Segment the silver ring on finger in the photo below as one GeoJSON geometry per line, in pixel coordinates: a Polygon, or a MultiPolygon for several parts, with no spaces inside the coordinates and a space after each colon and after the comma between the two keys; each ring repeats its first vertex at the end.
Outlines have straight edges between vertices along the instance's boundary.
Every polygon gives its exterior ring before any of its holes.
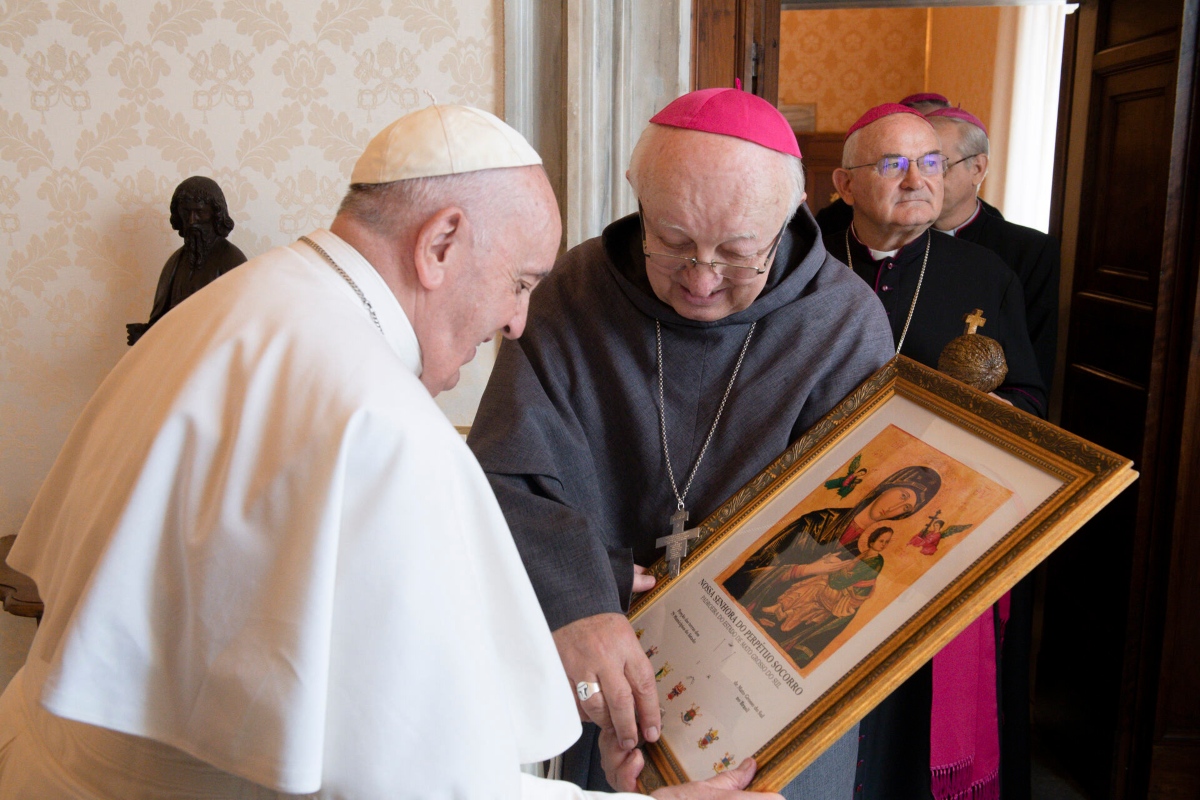
{"type": "Polygon", "coordinates": [[[575,686],[577,696],[581,702],[586,701],[593,696],[601,694],[601,689],[600,684],[596,682],[580,681],[575,686]]]}

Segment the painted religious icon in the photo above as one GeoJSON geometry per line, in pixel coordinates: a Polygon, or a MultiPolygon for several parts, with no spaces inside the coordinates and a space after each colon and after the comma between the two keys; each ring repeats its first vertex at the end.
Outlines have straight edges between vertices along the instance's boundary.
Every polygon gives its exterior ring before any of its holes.
{"type": "Polygon", "coordinates": [[[640,650],[656,648],[654,668],[669,661],[676,669],[657,683],[661,715],[660,740],[646,745],[647,762],[638,783],[643,791],[713,776],[738,762],[734,755],[753,755],[759,765],[751,790],[778,791],[927,660],[1136,477],[1128,461],[900,356],[851,394],[760,473],[695,526],[700,534],[674,577],[666,558],[650,567],[658,581],[629,611],[634,630],[643,631],[640,650]]]}
{"type": "Polygon", "coordinates": [[[845,476],[832,478],[824,483],[825,488],[836,492],[839,497],[845,498],[862,482],[869,471],[866,467],[861,466],[862,455],[858,454],[851,462],[845,476]]]}
{"type": "Polygon", "coordinates": [[[945,520],[940,517],[942,512],[939,508],[933,516],[929,517],[927,522],[921,531],[910,540],[909,546],[918,547],[924,555],[934,555],[941,540],[966,531],[973,526],[969,524],[945,526],[945,520]]]}
{"type": "Polygon", "coordinates": [[[807,674],[843,641],[932,566],[958,539],[947,539],[985,518],[1009,498],[1011,492],[896,427],[889,425],[828,481],[801,502],[717,578],[722,587],[765,635],[775,642],[803,676],[807,674]],[[863,491],[857,502],[829,506],[829,484],[852,478],[864,470],[863,491]]]}

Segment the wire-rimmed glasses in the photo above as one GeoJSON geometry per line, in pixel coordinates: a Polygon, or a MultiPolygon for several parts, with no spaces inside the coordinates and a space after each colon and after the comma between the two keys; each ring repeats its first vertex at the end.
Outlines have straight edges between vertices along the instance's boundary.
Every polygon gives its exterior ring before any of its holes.
{"type": "Polygon", "coordinates": [[[875,162],[845,168],[850,170],[868,167],[873,167],[880,176],[886,179],[894,179],[907,174],[911,164],[916,163],[919,174],[926,176],[932,176],[942,174],[948,169],[946,156],[939,153],[927,153],[914,159],[900,155],[887,155],[875,162]]]}
{"type": "Polygon", "coordinates": [[[750,255],[740,262],[716,261],[705,261],[693,257],[650,251],[647,247],[645,217],[639,201],[639,213],[641,225],[642,249],[648,263],[668,272],[677,272],[693,266],[707,266],[713,269],[716,274],[733,282],[747,282],[766,272],[770,268],[778,245],[786,226],[786,221],[767,248],[750,255]],[[759,260],[765,252],[766,256],[759,265],[752,263],[759,260]]]}
{"type": "Polygon", "coordinates": [[[983,154],[984,153],[976,153],[969,155],[965,156],[955,161],[948,163],[944,171],[948,171],[955,165],[959,164],[983,154]]]}

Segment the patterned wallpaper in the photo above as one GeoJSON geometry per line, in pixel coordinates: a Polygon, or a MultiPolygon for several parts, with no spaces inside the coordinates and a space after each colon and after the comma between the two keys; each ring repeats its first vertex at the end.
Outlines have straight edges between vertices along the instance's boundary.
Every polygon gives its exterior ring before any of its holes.
{"type": "MultiPolygon", "coordinates": [[[[331,220],[357,155],[374,132],[406,111],[427,103],[426,89],[440,102],[461,102],[498,110],[501,0],[0,0],[0,341],[0,536],[15,532],[82,405],[126,349],[124,324],[147,319],[156,281],[166,258],[182,241],[168,224],[168,203],[175,186],[189,174],[209,175],[221,184],[237,227],[229,238],[250,257],[331,220]]],[[[468,423],[494,354],[487,352],[464,375],[463,388],[440,399],[455,423],[468,423]]]]}
{"type": "Polygon", "coordinates": [[[818,131],[845,131],[866,109],[883,102],[894,102],[912,93],[924,91],[926,86],[976,114],[986,124],[990,124],[1000,9],[992,7],[934,8],[930,17],[926,8],[836,10],[832,11],[786,11],[782,14],[779,103],[816,103],[818,131]],[[928,76],[926,72],[927,26],[929,30],[928,76]]]}
{"type": "Polygon", "coordinates": [[[781,29],[779,99],[780,104],[816,103],[817,131],[844,131],[868,108],[884,102],[893,102],[924,89],[926,23],[927,13],[922,7],[896,9],[872,9],[789,11],[782,12],[781,29]]]}
{"type": "Polygon", "coordinates": [[[1001,11],[999,7],[962,7],[933,9],[929,69],[929,86],[977,116],[987,126],[991,125],[994,74],[997,55],[997,36],[1001,11]]]}

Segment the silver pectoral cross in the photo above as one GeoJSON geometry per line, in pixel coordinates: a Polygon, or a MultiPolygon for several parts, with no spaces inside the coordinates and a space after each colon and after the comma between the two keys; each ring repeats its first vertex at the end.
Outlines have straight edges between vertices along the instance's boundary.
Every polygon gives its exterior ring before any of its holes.
{"type": "Polygon", "coordinates": [[[665,557],[668,561],[669,571],[669,576],[673,578],[679,576],[681,560],[686,557],[688,550],[688,542],[699,537],[700,533],[700,528],[684,529],[689,515],[686,509],[680,508],[670,518],[672,531],[670,535],[656,539],[656,547],[666,547],[665,557]]]}

